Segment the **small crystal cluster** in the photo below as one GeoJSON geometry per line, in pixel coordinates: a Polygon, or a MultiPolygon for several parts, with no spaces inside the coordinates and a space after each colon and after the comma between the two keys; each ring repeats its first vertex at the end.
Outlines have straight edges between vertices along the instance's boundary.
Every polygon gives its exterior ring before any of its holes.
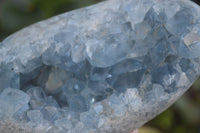
{"type": "Polygon", "coordinates": [[[191,2],[186,0],[110,0],[92,6],[66,13],[38,23],[24,29],[10,36],[0,44],[0,120],[4,122],[11,121],[19,126],[28,127],[27,130],[36,131],[63,133],[114,133],[121,133],[130,132],[140,126],[160,113],[168,107],[185,92],[200,74],[200,10],[198,6],[191,2]]]}

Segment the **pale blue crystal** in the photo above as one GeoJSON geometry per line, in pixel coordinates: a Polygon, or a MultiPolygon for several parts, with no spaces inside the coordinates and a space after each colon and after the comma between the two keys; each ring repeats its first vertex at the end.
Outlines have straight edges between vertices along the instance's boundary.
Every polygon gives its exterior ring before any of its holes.
{"type": "Polygon", "coordinates": [[[2,90],[10,87],[11,88],[17,88],[18,90],[19,86],[19,74],[18,74],[13,71],[5,69],[1,69],[1,66],[0,69],[0,92],[4,91],[2,90]]]}
{"type": "Polygon", "coordinates": [[[61,118],[61,116],[57,108],[53,106],[45,106],[47,107],[43,108],[41,112],[42,112],[43,116],[43,118],[47,120],[48,121],[53,122],[59,118],[61,118]]]}
{"type": "Polygon", "coordinates": [[[43,132],[75,133],[79,132],[86,133],[108,133],[117,132],[121,133],[130,132],[137,128],[163,111],[173,103],[187,90],[200,74],[200,8],[193,3],[187,0],[110,0],[92,6],[69,12],[38,23],[24,29],[12,35],[0,43],[0,119],[4,120],[8,119],[12,122],[17,121],[25,127],[29,125],[28,130],[44,130],[43,132]]]}
{"type": "Polygon", "coordinates": [[[15,115],[13,114],[24,112],[28,110],[27,106],[30,99],[30,98],[27,94],[22,91],[18,89],[7,88],[3,90],[3,91],[0,95],[0,117],[2,117],[6,119],[7,117],[9,118],[11,118],[15,115]]]}
{"type": "Polygon", "coordinates": [[[31,110],[27,112],[27,116],[30,121],[32,122],[39,123],[43,121],[43,117],[41,111],[39,110],[31,110]]]}

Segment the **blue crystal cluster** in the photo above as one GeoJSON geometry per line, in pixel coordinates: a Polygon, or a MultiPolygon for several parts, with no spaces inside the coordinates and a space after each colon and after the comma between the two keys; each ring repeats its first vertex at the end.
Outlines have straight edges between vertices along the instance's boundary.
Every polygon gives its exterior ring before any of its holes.
{"type": "Polygon", "coordinates": [[[33,25],[22,30],[10,36],[0,44],[0,120],[5,121],[12,121],[29,127],[27,130],[37,131],[42,130],[46,132],[92,133],[97,132],[115,133],[130,132],[154,117],[168,107],[185,92],[200,74],[200,10],[198,6],[187,0],[171,0],[167,1],[157,0],[110,0],[91,6],[60,15],[33,25]]]}

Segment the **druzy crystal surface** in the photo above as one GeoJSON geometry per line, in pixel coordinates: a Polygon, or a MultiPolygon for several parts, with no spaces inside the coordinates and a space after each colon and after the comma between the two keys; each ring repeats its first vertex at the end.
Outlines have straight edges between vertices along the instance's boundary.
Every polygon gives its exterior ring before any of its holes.
{"type": "Polygon", "coordinates": [[[200,8],[196,5],[188,0],[109,0],[104,2],[57,16],[30,26],[10,36],[0,43],[0,119],[2,123],[11,123],[19,129],[33,132],[78,133],[128,133],[139,127],[163,111],[179,98],[190,86],[200,74],[200,8]]]}

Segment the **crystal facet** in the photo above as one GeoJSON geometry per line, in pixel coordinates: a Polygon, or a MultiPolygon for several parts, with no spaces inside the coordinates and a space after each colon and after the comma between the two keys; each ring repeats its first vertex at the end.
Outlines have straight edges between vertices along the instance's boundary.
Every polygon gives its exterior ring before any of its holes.
{"type": "Polygon", "coordinates": [[[0,120],[4,122],[10,122],[16,124],[17,127],[24,127],[28,131],[70,133],[114,133],[128,133],[139,127],[163,111],[178,99],[190,86],[200,74],[200,7],[187,0],[109,0],[98,4],[56,16],[23,29],[4,40],[0,45],[0,120]]]}

